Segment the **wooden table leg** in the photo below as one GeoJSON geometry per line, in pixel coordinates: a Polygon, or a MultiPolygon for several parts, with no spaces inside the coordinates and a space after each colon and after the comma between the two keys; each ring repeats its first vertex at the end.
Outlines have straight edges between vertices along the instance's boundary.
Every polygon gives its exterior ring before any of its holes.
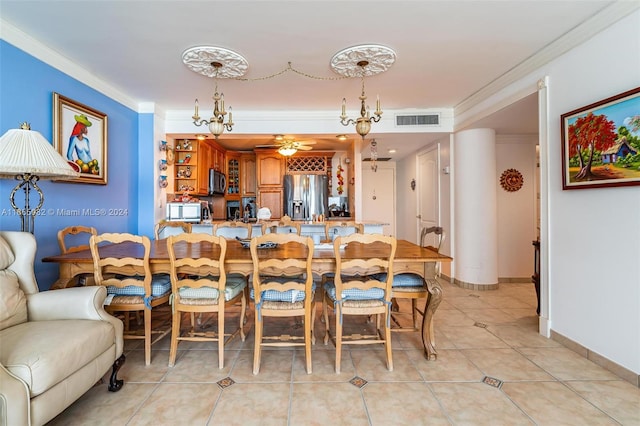
{"type": "Polygon", "coordinates": [[[50,288],[50,290],[61,289],[71,286],[75,285],[73,278],[77,276],[88,272],[91,273],[92,269],[84,265],[80,265],[72,263],[59,263],[59,277],[53,284],[50,288]]]}
{"type": "Polygon", "coordinates": [[[439,283],[436,279],[425,279],[429,295],[426,300],[423,318],[422,329],[422,338],[424,349],[424,355],[427,360],[437,360],[437,352],[435,346],[435,339],[433,323],[433,317],[435,312],[442,300],[442,289],[439,283]]]}

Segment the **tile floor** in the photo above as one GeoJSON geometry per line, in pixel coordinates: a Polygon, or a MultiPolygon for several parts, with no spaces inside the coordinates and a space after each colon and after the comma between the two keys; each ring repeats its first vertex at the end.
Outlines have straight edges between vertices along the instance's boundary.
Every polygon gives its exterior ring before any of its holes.
{"type": "MultiPolygon", "coordinates": [[[[252,375],[253,332],[250,328],[246,342],[234,339],[225,351],[225,369],[219,370],[215,343],[182,343],[175,367],[168,368],[169,336],[153,346],[152,365],[145,367],[143,351],[139,343],[132,341],[125,343],[127,360],[120,373],[126,384],[119,393],[108,393],[105,383],[97,385],[52,421],[50,425],[369,425],[417,425],[421,424],[486,425],[538,424],[543,425],[640,425],[640,390],[597,365],[537,333],[534,289],[531,283],[501,284],[499,290],[481,292],[463,289],[443,282],[444,298],[434,318],[438,360],[424,360],[419,333],[393,333],[394,372],[386,371],[383,347],[374,346],[344,348],[341,375],[334,372],[334,346],[323,345],[324,325],[316,318],[318,342],[313,349],[313,374],[307,375],[304,368],[304,351],[290,348],[264,349],[260,374],[252,375]]],[[[363,319],[353,327],[369,327],[363,319]]],[[[299,328],[293,321],[284,327],[299,328]]],[[[254,321],[250,315],[248,326],[254,321]]]]}

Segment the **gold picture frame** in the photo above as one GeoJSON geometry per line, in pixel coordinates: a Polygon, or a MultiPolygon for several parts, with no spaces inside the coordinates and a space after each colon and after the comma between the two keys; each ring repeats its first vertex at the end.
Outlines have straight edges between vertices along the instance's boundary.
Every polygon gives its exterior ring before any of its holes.
{"type": "Polygon", "coordinates": [[[53,119],[54,127],[53,131],[54,147],[69,163],[76,171],[80,172],[80,177],[63,181],[67,182],[96,184],[107,185],[107,127],[108,119],[107,115],[95,109],[54,92],[53,97],[53,119]]]}

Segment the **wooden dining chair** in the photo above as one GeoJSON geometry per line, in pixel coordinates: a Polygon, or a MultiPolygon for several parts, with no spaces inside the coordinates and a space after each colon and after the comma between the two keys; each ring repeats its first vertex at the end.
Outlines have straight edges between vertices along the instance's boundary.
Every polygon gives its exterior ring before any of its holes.
{"type": "Polygon", "coordinates": [[[323,293],[323,312],[326,329],[324,343],[332,340],[336,348],[335,371],[340,374],[341,366],[342,346],[346,344],[353,345],[384,344],[386,351],[387,367],[389,371],[393,370],[390,324],[391,306],[391,287],[393,272],[393,264],[397,243],[396,238],[377,234],[353,234],[345,237],[338,237],[333,241],[336,266],[334,279],[325,283],[323,293]],[[345,317],[354,315],[369,316],[376,315],[376,334],[354,333],[350,335],[343,335],[345,317]],[[348,245],[352,251],[355,247],[362,256],[355,258],[343,258],[343,245],[348,245]],[[335,334],[331,335],[328,309],[332,309],[335,315],[335,334]],[[379,278],[382,273],[388,274],[385,280],[379,278]],[[382,321],[383,329],[379,329],[382,321]]]}
{"type": "Polygon", "coordinates": [[[312,374],[311,346],[313,339],[313,326],[315,317],[314,300],[314,285],[312,273],[313,241],[311,237],[303,237],[293,233],[283,234],[274,233],[252,238],[250,246],[253,265],[253,288],[249,296],[254,300],[255,312],[255,336],[253,374],[259,374],[262,346],[305,346],[306,372],[312,374]],[[303,316],[304,336],[278,335],[264,336],[264,318],[269,317],[299,317],[303,316]],[[259,248],[267,243],[277,244],[279,251],[283,245],[288,256],[276,257],[269,252],[270,248],[259,248]]]}
{"type": "MultiPolygon", "coordinates": [[[[92,235],[97,235],[97,232],[95,228],[86,226],[77,225],[66,227],[58,231],[57,238],[61,254],[72,253],[89,249],[89,240],[92,235]],[[75,245],[68,246],[66,242],[71,242],[75,245]]],[[[93,274],[80,274],[68,281],[67,285],[72,281],[81,286],[94,284],[93,274]]]]}
{"type": "Polygon", "coordinates": [[[275,233],[279,234],[286,233],[293,233],[301,236],[301,228],[299,223],[292,221],[290,217],[285,215],[280,220],[267,223],[267,228],[266,232],[271,233],[275,233]]]}
{"type": "Polygon", "coordinates": [[[173,315],[169,363],[170,367],[174,366],[179,341],[211,341],[218,342],[218,353],[219,369],[224,368],[224,346],[239,333],[243,342],[245,341],[244,324],[246,312],[247,290],[247,279],[241,275],[230,277],[225,270],[227,243],[226,238],[200,233],[168,236],[167,245],[170,261],[170,275],[173,297],[171,302],[173,315]],[[192,321],[190,330],[181,330],[182,313],[197,314],[212,313],[217,314],[217,332],[198,331],[192,321]],[[227,307],[239,303],[241,307],[238,328],[231,333],[225,333],[225,311],[227,307]],[[199,253],[200,244],[211,244],[215,256],[193,257],[184,254],[199,253]]]}
{"type": "MultiPolygon", "coordinates": [[[[424,276],[414,273],[405,273],[397,274],[393,277],[392,288],[392,298],[393,303],[392,310],[392,331],[412,332],[421,330],[420,317],[425,315],[425,312],[418,307],[417,303],[419,299],[426,299],[430,297],[429,287],[433,287],[430,279],[434,281],[439,274],[439,263],[429,263],[425,265],[426,272],[424,276]],[[397,302],[398,299],[409,299],[411,303],[411,311],[412,327],[403,326],[400,320],[400,316],[410,314],[406,312],[401,312],[401,308],[397,302]]],[[[445,233],[442,227],[434,227],[424,227],[421,232],[420,245],[439,253],[440,249],[445,238],[445,233]]],[[[433,332],[429,335],[433,336],[433,332]]]]}
{"type": "Polygon", "coordinates": [[[171,235],[177,235],[183,233],[192,233],[192,224],[188,222],[178,221],[164,221],[164,220],[157,223],[154,228],[155,240],[159,239],[166,238],[171,235]]]}
{"type": "Polygon", "coordinates": [[[171,289],[171,283],[168,275],[162,275],[152,276],[149,263],[150,247],[150,239],[145,236],[138,236],[126,233],[105,233],[90,237],[90,246],[94,267],[94,277],[97,285],[106,286],[108,295],[105,304],[105,308],[109,313],[121,312],[125,313],[125,339],[139,339],[144,340],[145,353],[145,364],[149,365],[151,361],[151,346],[165,336],[171,331],[170,324],[163,328],[152,328],[152,310],[162,305],[168,305],[171,289]],[[142,330],[137,329],[131,329],[128,319],[128,312],[143,312],[144,318],[144,326],[142,330]],[[118,253],[118,244],[127,244],[136,246],[139,250],[139,257],[121,257],[118,253]]]}
{"type": "Polygon", "coordinates": [[[234,239],[238,238],[243,239],[250,239],[252,236],[252,226],[251,224],[235,221],[225,221],[227,222],[215,223],[213,227],[213,235],[230,239],[234,239]]]}
{"type": "Polygon", "coordinates": [[[328,241],[333,241],[336,237],[341,236],[347,236],[355,233],[364,234],[364,228],[363,224],[352,221],[326,221],[325,224],[325,239],[328,241]]]}

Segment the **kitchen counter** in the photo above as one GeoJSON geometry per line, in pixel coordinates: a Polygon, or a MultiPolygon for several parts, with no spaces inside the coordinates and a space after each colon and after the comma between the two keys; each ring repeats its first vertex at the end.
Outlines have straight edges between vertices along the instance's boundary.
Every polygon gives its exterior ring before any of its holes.
{"type": "MultiPolygon", "coordinates": [[[[317,238],[324,239],[325,233],[325,222],[295,221],[301,224],[301,234],[317,238]]],[[[376,221],[363,221],[364,229],[365,233],[382,234],[384,226],[389,224],[376,221]]],[[[204,222],[197,224],[192,224],[192,232],[197,233],[205,233],[212,234],[213,226],[216,223],[221,223],[225,221],[216,221],[212,222],[204,222]]],[[[262,223],[250,222],[252,226],[252,235],[254,236],[261,235],[261,227],[262,223]]],[[[333,218],[338,220],[332,220],[329,222],[342,221],[349,221],[349,218],[333,218]]]]}

